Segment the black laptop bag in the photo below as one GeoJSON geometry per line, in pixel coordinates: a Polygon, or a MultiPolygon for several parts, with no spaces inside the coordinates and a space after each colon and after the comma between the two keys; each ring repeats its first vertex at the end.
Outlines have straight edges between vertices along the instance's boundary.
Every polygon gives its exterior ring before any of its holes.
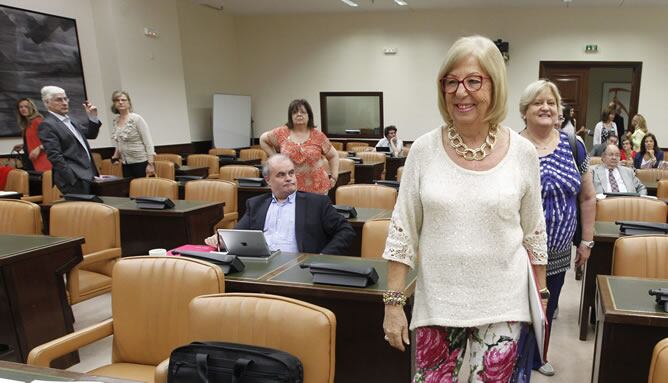
{"type": "Polygon", "coordinates": [[[303,367],[299,359],[288,353],[270,348],[223,342],[194,342],[188,345],[179,347],[172,351],[169,362],[168,383],[272,383],[276,382],[295,383],[303,383],[303,367]]]}

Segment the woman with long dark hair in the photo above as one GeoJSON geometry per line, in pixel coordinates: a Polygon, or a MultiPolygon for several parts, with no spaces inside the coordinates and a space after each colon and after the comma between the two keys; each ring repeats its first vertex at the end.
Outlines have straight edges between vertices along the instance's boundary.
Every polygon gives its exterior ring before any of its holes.
{"type": "Polygon", "coordinates": [[[659,166],[663,167],[664,154],[657,142],[655,135],[651,133],[647,133],[642,139],[640,146],[640,150],[634,158],[634,166],[636,169],[647,168],[658,168],[659,166]]]}
{"type": "Polygon", "coordinates": [[[16,105],[17,117],[17,122],[22,131],[22,135],[24,138],[24,150],[33,166],[33,170],[43,171],[50,170],[52,166],[48,159],[38,135],[38,128],[44,117],[40,114],[32,100],[28,98],[23,98],[18,100],[16,105]]]}

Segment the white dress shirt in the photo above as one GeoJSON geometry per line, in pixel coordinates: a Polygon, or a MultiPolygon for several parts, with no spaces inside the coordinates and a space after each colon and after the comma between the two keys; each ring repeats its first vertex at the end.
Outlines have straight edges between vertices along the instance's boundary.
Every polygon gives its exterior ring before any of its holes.
{"type": "Polygon", "coordinates": [[[295,205],[296,191],[284,201],[280,202],[273,196],[268,210],[266,215],[264,229],[264,235],[268,245],[271,250],[279,250],[286,252],[299,253],[298,249],[295,228],[295,221],[296,203],[295,205]]]}
{"type": "MultiPolygon", "coordinates": [[[[628,191],[623,180],[619,171],[618,168],[616,168],[612,170],[612,174],[616,181],[618,186],[618,192],[624,192],[622,193],[628,192],[628,191]]],[[[605,188],[605,192],[612,192],[612,189],[609,180],[610,169],[606,167],[606,174],[608,182],[606,183],[605,188]]]]}

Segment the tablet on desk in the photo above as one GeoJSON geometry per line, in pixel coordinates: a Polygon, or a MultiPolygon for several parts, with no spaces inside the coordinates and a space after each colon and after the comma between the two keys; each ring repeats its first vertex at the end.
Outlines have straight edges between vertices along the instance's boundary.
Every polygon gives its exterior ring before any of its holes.
{"type": "Polygon", "coordinates": [[[270,251],[264,235],[264,233],[260,230],[218,229],[217,233],[218,237],[218,251],[235,255],[243,260],[249,260],[268,261],[276,255],[280,253],[280,250],[270,251]]]}

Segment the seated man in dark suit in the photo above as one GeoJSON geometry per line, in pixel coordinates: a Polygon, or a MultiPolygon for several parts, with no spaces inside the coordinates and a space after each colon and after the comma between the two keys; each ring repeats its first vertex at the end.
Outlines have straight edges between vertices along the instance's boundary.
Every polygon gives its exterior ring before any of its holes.
{"type": "MultiPolygon", "coordinates": [[[[256,230],[263,230],[270,249],[288,252],[323,253],[328,254],[344,254],[347,250],[356,234],[350,224],[334,209],[328,196],[297,191],[294,163],[287,157],[277,153],[267,160],[263,169],[263,175],[271,189],[270,193],[248,199],[246,203],[246,212],[236,226],[237,229],[256,230]]],[[[217,236],[215,235],[204,240],[209,246],[216,246],[217,236]]]]}
{"type": "Polygon", "coordinates": [[[615,135],[610,135],[606,141],[602,143],[595,146],[592,150],[591,155],[595,157],[602,157],[604,152],[608,146],[609,145],[618,145],[618,137],[615,135]]]}
{"type": "Polygon", "coordinates": [[[647,195],[647,191],[646,187],[636,176],[633,168],[623,166],[619,166],[620,154],[619,148],[615,145],[611,143],[604,152],[601,159],[603,163],[593,168],[592,172],[595,191],[598,195],[607,192],[624,192],[637,193],[640,195],[647,195]]]}

